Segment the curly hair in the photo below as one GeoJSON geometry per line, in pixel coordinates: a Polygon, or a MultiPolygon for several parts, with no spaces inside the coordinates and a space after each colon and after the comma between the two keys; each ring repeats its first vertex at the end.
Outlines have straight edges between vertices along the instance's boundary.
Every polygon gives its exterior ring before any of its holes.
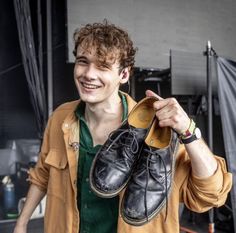
{"type": "Polygon", "coordinates": [[[74,40],[74,49],[73,54],[76,56],[78,46],[82,48],[82,49],[86,51],[91,52],[91,50],[95,51],[95,55],[97,59],[98,64],[109,63],[113,63],[116,61],[118,61],[120,65],[120,72],[124,68],[129,67],[131,72],[133,68],[135,61],[135,54],[138,49],[133,47],[133,43],[129,36],[127,32],[113,24],[109,24],[107,20],[104,20],[103,23],[95,23],[86,25],[80,29],[76,29],[73,36],[74,40]]]}

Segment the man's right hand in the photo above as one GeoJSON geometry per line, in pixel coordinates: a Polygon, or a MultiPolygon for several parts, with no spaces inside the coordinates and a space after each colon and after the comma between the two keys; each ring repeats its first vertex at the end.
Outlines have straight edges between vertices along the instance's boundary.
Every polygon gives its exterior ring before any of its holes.
{"type": "Polygon", "coordinates": [[[32,216],[32,214],[39,203],[45,195],[45,193],[39,189],[36,185],[32,184],[31,184],[25,201],[24,206],[16,223],[13,233],[26,233],[27,231],[27,226],[31,216],[32,216]]]}
{"type": "Polygon", "coordinates": [[[17,222],[17,223],[14,229],[13,233],[27,233],[27,225],[23,224],[21,224],[17,222]]]}

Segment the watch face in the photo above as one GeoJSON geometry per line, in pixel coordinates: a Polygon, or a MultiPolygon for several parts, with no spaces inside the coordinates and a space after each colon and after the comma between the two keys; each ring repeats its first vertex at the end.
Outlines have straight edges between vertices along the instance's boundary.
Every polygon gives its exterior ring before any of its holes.
{"type": "Polygon", "coordinates": [[[200,139],[201,137],[201,132],[199,128],[196,128],[194,133],[197,139],[200,139]]]}

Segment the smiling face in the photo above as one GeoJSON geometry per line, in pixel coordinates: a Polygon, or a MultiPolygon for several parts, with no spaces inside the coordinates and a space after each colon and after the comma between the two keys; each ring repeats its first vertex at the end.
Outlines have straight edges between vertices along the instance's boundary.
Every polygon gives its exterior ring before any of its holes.
{"type": "Polygon", "coordinates": [[[119,64],[116,59],[112,59],[102,63],[102,64],[98,62],[93,51],[93,50],[88,51],[78,48],[77,51],[75,64],[74,71],[74,75],[75,83],[81,99],[86,103],[95,104],[102,103],[100,102],[116,103],[119,97],[118,92],[120,84],[127,82],[129,77],[129,72],[128,68],[123,69],[120,73],[120,68],[119,64]]]}

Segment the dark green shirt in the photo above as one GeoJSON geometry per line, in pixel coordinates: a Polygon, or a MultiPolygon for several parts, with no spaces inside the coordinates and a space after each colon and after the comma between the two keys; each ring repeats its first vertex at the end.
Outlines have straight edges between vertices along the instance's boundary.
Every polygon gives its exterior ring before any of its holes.
{"type": "MultiPolygon", "coordinates": [[[[80,233],[113,233],[117,232],[117,225],[119,205],[119,197],[109,198],[110,199],[102,198],[98,197],[91,191],[89,183],[89,173],[92,161],[95,155],[101,146],[102,145],[98,145],[94,146],[92,137],[88,127],[84,118],[85,103],[81,102],[78,107],[76,111],[77,116],[80,121],[80,147],[79,151],[78,172],[78,181],[77,185],[78,193],[77,202],[80,213],[80,233]]],[[[128,108],[126,99],[124,95],[120,94],[122,100],[123,110],[123,120],[127,118],[128,112],[128,108]]]]}

